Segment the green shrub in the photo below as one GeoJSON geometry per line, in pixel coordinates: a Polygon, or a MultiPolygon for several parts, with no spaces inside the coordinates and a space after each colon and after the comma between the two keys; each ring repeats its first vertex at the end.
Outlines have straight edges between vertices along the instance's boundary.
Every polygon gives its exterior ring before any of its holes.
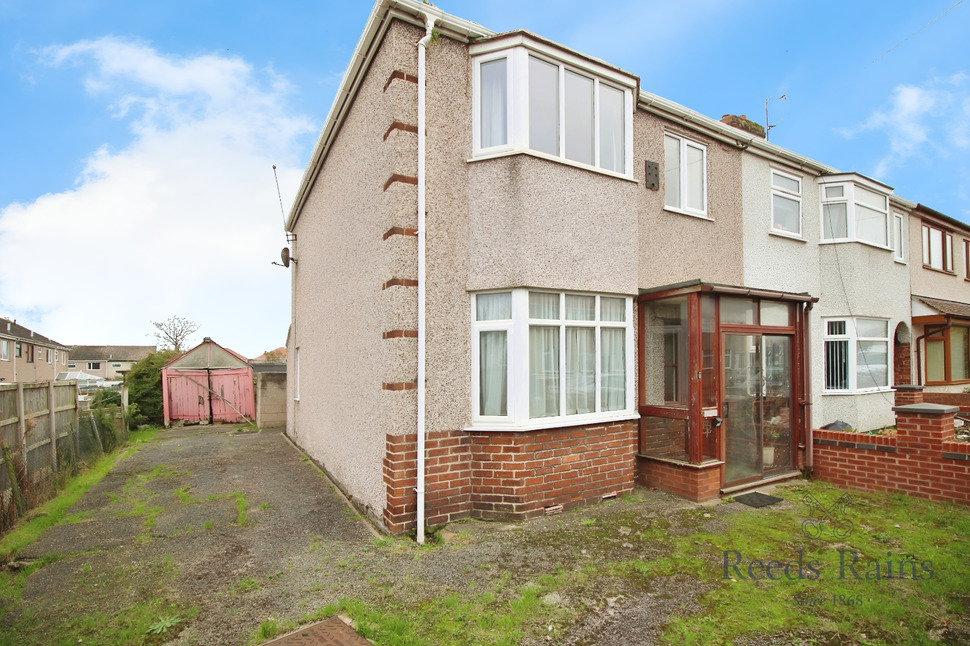
{"type": "Polygon", "coordinates": [[[136,427],[145,424],[154,424],[161,425],[163,421],[163,405],[161,379],[161,367],[179,354],[173,351],[164,350],[150,354],[144,359],[134,364],[125,379],[129,392],[129,403],[131,407],[130,422],[136,427]]]}

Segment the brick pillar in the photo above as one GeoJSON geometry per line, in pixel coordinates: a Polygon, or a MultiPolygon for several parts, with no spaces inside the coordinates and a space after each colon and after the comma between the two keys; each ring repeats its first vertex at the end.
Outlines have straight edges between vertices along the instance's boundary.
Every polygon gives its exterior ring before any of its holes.
{"type": "Polygon", "coordinates": [[[911,366],[911,344],[908,342],[904,343],[897,341],[894,342],[894,383],[898,385],[910,384],[912,371],[911,366]]]}
{"type": "Polygon", "coordinates": [[[959,411],[959,407],[927,403],[919,403],[893,407],[897,417],[897,445],[900,453],[925,453],[930,450],[941,451],[943,442],[954,440],[954,414],[959,411]]]}
{"type": "Polygon", "coordinates": [[[892,388],[895,392],[895,406],[898,407],[914,404],[919,404],[923,403],[923,386],[913,385],[897,385],[892,388]]]}
{"type": "Polygon", "coordinates": [[[417,470],[416,466],[417,454],[415,433],[406,435],[386,435],[386,452],[383,464],[383,477],[386,488],[386,504],[383,515],[385,525],[391,533],[400,533],[415,525],[416,503],[416,495],[415,491],[417,470]]]}

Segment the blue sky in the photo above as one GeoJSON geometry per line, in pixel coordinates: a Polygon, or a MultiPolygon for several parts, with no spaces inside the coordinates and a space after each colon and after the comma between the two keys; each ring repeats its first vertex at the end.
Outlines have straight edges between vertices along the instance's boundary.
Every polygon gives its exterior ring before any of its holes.
{"type": "MultiPolygon", "coordinates": [[[[152,344],[150,321],[178,314],[203,325],[194,341],[206,334],[249,357],[284,343],[289,319],[289,272],[270,264],[285,242],[272,167],[277,164],[286,211],[371,7],[371,2],[254,2],[207,0],[157,2],[0,0],[0,313],[67,344],[152,344]]],[[[892,185],[899,195],[970,223],[970,1],[878,2],[579,2],[439,1],[441,9],[499,31],[524,28],[638,74],[643,88],[714,118],[733,112],[764,123],[765,98],[770,98],[771,141],[842,170],[860,172],[892,185]]]]}

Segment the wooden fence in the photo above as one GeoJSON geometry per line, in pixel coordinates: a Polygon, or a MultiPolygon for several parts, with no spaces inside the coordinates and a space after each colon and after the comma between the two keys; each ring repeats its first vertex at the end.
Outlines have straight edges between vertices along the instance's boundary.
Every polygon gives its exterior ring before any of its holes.
{"type": "MultiPolygon", "coordinates": [[[[57,474],[65,469],[74,469],[80,461],[103,454],[105,447],[92,413],[80,410],[78,403],[78,386],[76,381],[44,382],[0,384],[0,531],[7,529],[25,509],[46,499],[53,490],[57,474]]],[[[119,431],[123,432],[123,423],[110,430],[116,440],[119,431]]]]}

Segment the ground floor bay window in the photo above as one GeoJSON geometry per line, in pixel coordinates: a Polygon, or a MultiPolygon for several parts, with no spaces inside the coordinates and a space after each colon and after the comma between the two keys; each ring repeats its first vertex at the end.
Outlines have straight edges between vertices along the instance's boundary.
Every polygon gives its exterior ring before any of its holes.
{"type": "Polygon", "coordinates": [[[632,298],[613,295],[514,289],[472,295],[473,401],[473,428],[486,429],[531,430],[635,418],[633,386],[633,321],[632,298]]]}
{"type": "MultiPolygon", "coordinates": [[[[724,489],[792,472],[798,464],[796,450],[804,439],[808,382],[806,376],[807,312],[815,298],[802,294],[789,294],[698,283],[646,291],[639,298],[639,395],[641,468],[664,473],[677,483],[689,482],[686,491],[670,489],[696,499],[711,498],[724,489]]],[[[663,482],[655,479],[647,483],[666,489],[663,482]]]]}

